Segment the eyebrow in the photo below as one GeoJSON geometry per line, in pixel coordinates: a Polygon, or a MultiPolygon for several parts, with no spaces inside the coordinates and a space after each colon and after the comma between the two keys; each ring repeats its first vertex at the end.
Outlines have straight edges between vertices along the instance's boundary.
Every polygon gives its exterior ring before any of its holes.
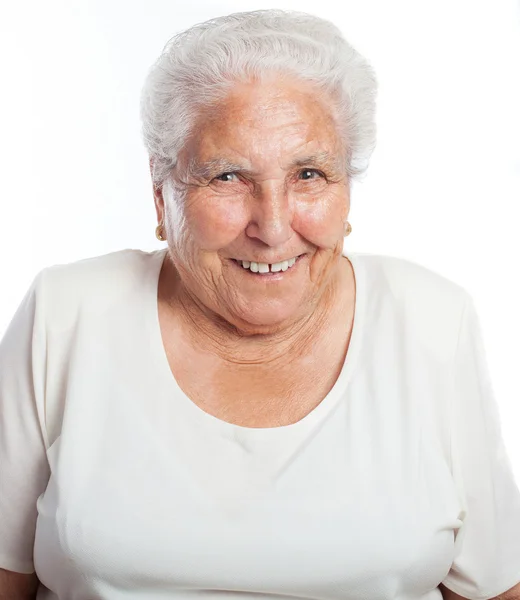
{"type": "MultiPolygon", "coordinates": [[[[187,174],[197,179],[208,180],[219,174],[238,171],[246,175],[255,176],[257,173],[241,164],[234,162],[222,157],[216,157],[203,162],[199,162],[195,159],[190,160],[187,169],[187,174]]],[[[320,151],[312,154],[297,158],[285,166],[285,170],[297,167],[313,166],[335,170],[339,170],[339,157],[326,151],[320,151]]]]}

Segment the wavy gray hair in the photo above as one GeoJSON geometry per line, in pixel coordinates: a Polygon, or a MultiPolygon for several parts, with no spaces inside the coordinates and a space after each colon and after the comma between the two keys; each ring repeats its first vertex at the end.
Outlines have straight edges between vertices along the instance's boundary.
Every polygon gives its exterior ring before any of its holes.
{"type": "Polygon", "coordinates": [[[303,12],[269,9],[235,13],[205,21],[177,34],[166,43],[160,56],[149,70],[142,91],[140,107],[143,139],[153,165],[152,178],[154,185],[162,187],[176,163],[178,154],[189,137],[201,112],[225,97],[235,82],[256,79],[276,71],[314,83],[318,89],[329,93],[333,103],[333,114],[345,145],[347,160],[345,167],[349,180],[358,178],[365,172],[376,142],[375,108],[378,85],[374,71],[366,59],[347,42],[338,28],[329,21],[303,12]]]}

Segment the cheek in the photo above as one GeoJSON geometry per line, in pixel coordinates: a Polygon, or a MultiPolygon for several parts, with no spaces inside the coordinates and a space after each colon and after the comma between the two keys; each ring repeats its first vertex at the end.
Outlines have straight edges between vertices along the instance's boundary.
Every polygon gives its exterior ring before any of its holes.
{"type": "Polygon", "coordinates": [[[341,196],[333,195],[328,195],[323,197],[313,199],[312,201],[296,202],[296,206],[294,222],[294,229],[309,241],[319,247],[332,248],[337,244],[339,238],[343,238],[344,228],[344,222],[347,206],[347,199],[341,196]]]}
{"type": "Polygon", "coordinates": [[[241,199],[218,198],[212,197],[211,199],[199,198],[188,203],[184,211],[187,229],[198,247],[206,251],[216,251],[226,246],[238,237],[248,224],[248,216],[245,204],[241,199]]]}

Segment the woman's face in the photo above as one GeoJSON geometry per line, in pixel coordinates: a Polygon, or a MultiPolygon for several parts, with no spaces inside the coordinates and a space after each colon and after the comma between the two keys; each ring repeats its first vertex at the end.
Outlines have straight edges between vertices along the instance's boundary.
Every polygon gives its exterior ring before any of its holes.
{"type": "Polygon", "coordinates": [[[305,84],[277,79],[260,84],[241,84],[236,86],[226,100],[200,118],[194,134],[187,143],[172,174],[173,187],[166,185],[157,201],[158,218],[164,217],[170,255],[179,273],[185,290],[196,303],[215,312],[244,332],[259,333],[273,331],[304,316],[321,300],[328,285],[338,272],[343,242],[345,222],[349,211],[349,186],[345,170],[346,158],[327,101],[305,84]]]}

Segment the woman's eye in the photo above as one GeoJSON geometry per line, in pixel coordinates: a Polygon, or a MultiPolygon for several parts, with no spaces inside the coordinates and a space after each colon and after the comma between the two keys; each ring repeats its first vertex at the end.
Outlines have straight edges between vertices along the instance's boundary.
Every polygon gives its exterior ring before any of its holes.
{"type": "MultiPolygon", "coordinates": [[[[324,175],[322,172],[315,169],[302,169],[304,170],[300,171],[300,175],[306,175],[314,173],[318,175],[320,177],[324,177],[324,175]]],[[[315,179],[315,177],[304,177],[304,180],[310,180],[315,179]]]]}
{"type": "MultiPolygon", "coordinates": [[[[316,169],[302,169],[298,175],[303,176],[302,179],[308,181],[320,178],[325,178],[325,174],[316,169]],[[313,177],[312,175],[316,175],[313,177]]],[[[218,181],[227,182],[240,181],[238,174],[235,172],[226,172],[216,176],[214,179],[218,181]]]]}
{"type": "Polygon", "coordinates": [[[233,176],[237,178],[238,181],[238,178],[236,174],[237,173],[231,172],[225,172],[227,173],[223,173],[215,177],[216,180],[223,181],[232,181],[232,179],[227,179],[228,176],[233,176]]]}

